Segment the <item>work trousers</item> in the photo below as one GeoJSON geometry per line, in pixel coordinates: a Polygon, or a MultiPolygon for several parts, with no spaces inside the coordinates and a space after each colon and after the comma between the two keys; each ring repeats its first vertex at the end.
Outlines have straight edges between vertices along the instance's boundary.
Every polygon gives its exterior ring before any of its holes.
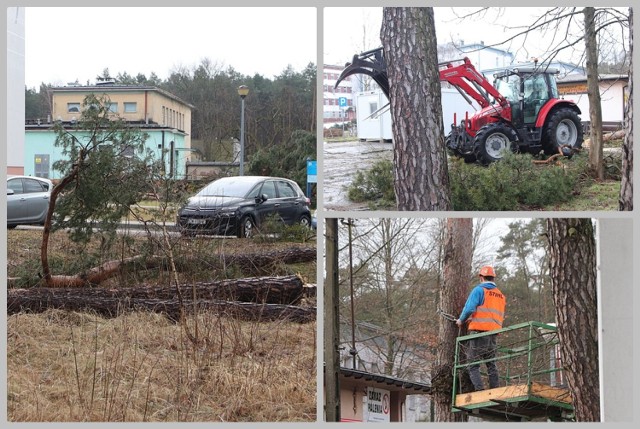
{"type": "MultiPolygon", "coordinates": [[[[473,362],[495,358],[497,348],[496,343],[497,335],[488,335],[468,340],[467,345],[467,362],[473,362]]],[[[471,381],[474,387],[475,391],[484,390],[484,386],[480,372],[480,364],[473,364],[468,367],[471,381]]],[[[485,363],[487,368],[489,384],[490,388],[499,387],[499,378],[497,366],[495,361],[489,361],[485,363]]]]}

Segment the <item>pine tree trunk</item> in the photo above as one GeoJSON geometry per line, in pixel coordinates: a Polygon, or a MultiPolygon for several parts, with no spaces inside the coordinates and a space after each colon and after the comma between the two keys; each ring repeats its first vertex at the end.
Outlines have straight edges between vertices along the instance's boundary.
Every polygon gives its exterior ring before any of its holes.
{"type": "Polygon", "coordinates": [[[623,154],[621,190],[619,200],[619,210],[624,211],[629,211],[633,210],[633,82],[633,8],[629,8],[629,31],[630,45],[628,54],[630,59],[629,68],[627,101],[625,105],[625,132],[624,143],[622,148],[623,154]]]}
{"type": "MultiPolygon", "coordinates": [[[[196,300],[195,307],[201,310],[208,309],[222,313],[253,319],[275,319],[280,314],[298,321],[311,321],[316,310],[311,307],[297,307],[301,302],[302,298],[315,296],[315,288],[305,286],[298,276],[293,276],[233,279],[213,282],[205,282],[180,286],[186,290],[193,290],[196,300]]],[[[49,288],[9,289],[7,295],[7,314],[13,314],[26,311],[34,313],[55,309],[82,311],[90,310],[107,317],[114,317],[125,311],[143,310],[164,313],[177,320],[180,310],[175,288],[171,286],[141,286],[122,288],[49,288]]],[[[192,294],[185,301],[185,311],[194,311],[192,294]]]]}
{"type": "MultiPolygon", "coordinates": [[[[444,250],[444,271],[443,282],[440,292],[440,311],[457,317],[464,306],[468,290],[471,268],[473,227],[471,218],[447,219],[444,250]]],[[[438,348],[432,378],[437,380],[432,382],[435,417],[435,421],[439,422],[460,421],[465,417],[461,414],[454,415],[451,410],[453,378],[452,371],[454,360],[456,338],[459,334],[459,329],[455,323],[444,318],[439,318],[438,348]]]]}
{"type": "Polygon", "coordinates": [[[596,267],[596,255],[594,231],[591,219],[572,219],[552,218],[547,221],[550,250],[550,272],[553,296],[564,370],[572,397],[577,422],[600,421],[599,361],[598,356],[598,329],[596,267]]]}
{"type": "Polygon", "coordinates": [[[441,98],[433,8],[384,8],[381,38],[384,50],[390,89],[390,110],[392,117],[392,131],[394,142],[394,185],[398,210],[451,210],[450,189],[442,119],[441,98]]]}
{"type": "Polygon", "coordinates": [[[599,89],[598,62],[598,49],[596,36],[595,11],[594,7],[585,7],[584,12],[585,36],[586,63],[587,75],[590,124],[590,133],[589,164],[599,180],[604,180],[603,146],[602,127],[602,116],[601,99],[599,89]]]}

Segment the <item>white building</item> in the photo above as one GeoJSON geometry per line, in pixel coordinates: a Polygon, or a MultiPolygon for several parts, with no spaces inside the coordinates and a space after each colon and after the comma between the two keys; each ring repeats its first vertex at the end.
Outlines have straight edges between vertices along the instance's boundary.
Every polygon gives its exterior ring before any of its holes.
{"type": "MultiPolygon", "coordinates": [[[[610,124],[615,128],[622,125],[624,118],[624,107],[628,97],[628,75],[620,75],[604,74],[600,75],[599,84],[601,101],[602,117],[603,122],[615,123],[619,125],[610,124]]],[[[558,90],[561,97],[572,100],[576,103],[582,112],[581,117],[583,122],[589,122],[589,102],[587,92],[587,77],[584,75],[570,75],[558,80],[558,90]]]]}
{"type": "Polygon", "coordinates": [[[353,87],[352,82],[353,76],[348,77],[342,81],[336,89],[335,86],[337,80],[344,67],[335,65],[324,65],[323,70],[323,123],[325,127],[329,127],[335,124],[351,121],[355,116],[354,107],[353,87]],[[340,103],[341,99],[344,101],[342,106],[340,103]]]}

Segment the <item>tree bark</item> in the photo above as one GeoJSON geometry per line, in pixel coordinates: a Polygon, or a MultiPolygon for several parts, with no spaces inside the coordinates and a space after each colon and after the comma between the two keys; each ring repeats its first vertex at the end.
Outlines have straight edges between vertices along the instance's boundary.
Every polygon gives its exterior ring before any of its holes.
{"type": "Polygon", "coordinates": [[[390,88],[390,110],[392,117],[392,130],[394,142],[394,186],[398,210],[451,210],[450,188],[442,119],[441,98],[433,8],[392,8],[384,7],[381,37],[384,50],[390,88]]]}
{"type": "Polygon", "coordinates": [[[598,50],[596,34],[595,15],[595,8],[591,7],[584,7],[586,64],[587,73],[590,125],[589,165],[600,181],[604,179],[603,147],[602,132],[602,115],[601,100],[599,88],[598,63],[598,50]]]}
{"type": "MultiPolygon", "coordinates": [[[[471,218],[452,218],[447,219],[445,235],[443,281],[440,291],[440,310],[455,317],[459,315],[465,303],[468,289],[471,270],[473,227],[471,218]]],[[[439,324],[438,345],[434,370],[436,377],[432,374],[432,384],[435,415],[435,421],[439,422],[462,421],[467,419],[460,413],[454,415],[451,411],[452,389],[453,383],[452,370],[454,361],[456,336],[462,334],[455,323],[444,318],[439,318],[439,324]]]]}
{"type": "Polygon", "coordinates": [[[629,7],[629,57],[628,90],[627,99],[625,105],[625,135],[622,149],[623,153],[621,190],[619,200],[619,210],[624,211],[633,211],[633,58],[633,8],[629,7]]]}
{"type": "Polygon", "coordinates": [[[598,326],[596,270],[596,249],[592,219],[575,219],[549,218],[547,222],[548,232],[551,282],[564,370],[572,396],[576,419],[581,422],[600,421],[600,401],[598,347],[598,326]]]}
{"type": "MultiPolygon", "coordinates": [[[[42,312],[50,308],[73,310],[91,310],[104,316],[113,317],[125,311],[144,310],[166,313],[177,321],[180,309],[175,288],[171,286],[141,286],[139,287],[114,289],[100,288],[46,288],[10,289],[7,294],[7,313],[12,314],[24,311],[35,312],[42,312]]],[[[277,318],[277,314],[292,315],[297,321],[310,320],[310,309],[297,309],[303,298],[315,296],[315,287],[304,285],[298,276],[287,276],[283,277],[269,277],[236,279],[214,282],[202,282],[181,287],[195,291],[195,309],[212,309],[219,312],[230,313],[246,318],[255,318],[264,317],[268,319],[277,318]]],[[[186,311],[194,310],[194,302],[191,295],[185,302],[186,311]]]]}
{"type": "MultiPolygon", "coordinates": [[[[241,269],[245,275],[262,276],[272,273],[278,264],[288,264],[312,261],[316,259],[316,249],[311,247],[293,247],[269,252],[243,254],[224,254],[214,255],[210,258],[205,260],[200,257],[197,261],[187,258],[176,261],[176,271],[188,271],[194,263],[212,270],[223,269],[229,266],[235,266],[241,269]]],[[[137,256],[129,258],[108,261],[101,265],[75,275],[50,275],[45,282],[46,287],[55,288],[81,287],[98,285],[129,268],[138,269],[142,268],[149,269],[162,267],[168,264],[167,258],[159,257],[148,257],[137,256]]]]}

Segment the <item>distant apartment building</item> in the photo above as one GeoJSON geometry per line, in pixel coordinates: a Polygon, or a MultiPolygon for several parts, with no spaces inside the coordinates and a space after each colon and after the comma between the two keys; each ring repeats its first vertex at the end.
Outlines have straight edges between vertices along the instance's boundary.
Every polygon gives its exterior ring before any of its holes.
{"type": "Polygon", "coordinates": [[[341,123],[353,120],[355,117],[355,106],[353,92],[353,83],[354,76],[351,76],[344,80],[336,88],[335,85],[337,80],[344,67],[333,65],[324,65],[323,70],[323,123],[326,128],[337,123],[341,123]]]}
{"type": "Polygon", "coordinates": [[[75,85],[52,88],[52,112],[48,117],[37,120],[29,120],[25,126],[24,174],[56,179],[57,172],[52,171],[52,165],[61,156],[60,149],[55,147],[56,136],[52,128],[55,121],[72,130],[82,113],[84,98],[89,95],[106,96],[109,101],[108,109],[131,125],[139,128],[148,134],[146,145],[158,159],[162,159],[170,177],[181,178],[186,174],[186,163],[191,159],[191,110],[195,107],[168,92],[153,86],[119,85],[112,81],[104,81],[95,85],[85,86],[75,85]]]}

